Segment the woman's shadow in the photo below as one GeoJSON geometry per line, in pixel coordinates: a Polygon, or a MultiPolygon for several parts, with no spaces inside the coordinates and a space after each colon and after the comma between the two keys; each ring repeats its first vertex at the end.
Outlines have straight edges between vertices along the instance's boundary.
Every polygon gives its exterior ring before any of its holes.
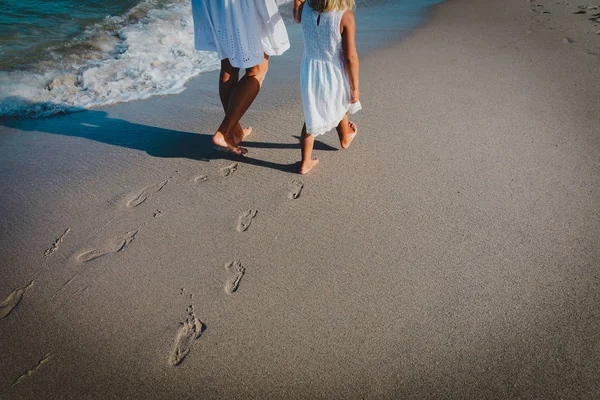
{"type": "MultiPolygon", "coordinates": [[[[109,118],[106,111],[87,110],[71,114],[47,118],[33,119],[0,118],[0,124],[12,128],[25,131],[34,131],[66,136],[79,137],[117,146],[144,151],[151,156],[167,158],[185,158],[203,161],[209,161],[215,159],[226,159],[278,170],[286,172],[297,172],[299,163],[285,164],[243,156],[239,156],[214,146],[212,142],[212,135],[179,131],[132,123],[121,119],[109,118]]],[[[243,146],[254,148],[299,149],[299,144],[244,142],[243,146]]],[[[314,146],[323,150],[336,150],[335,148],[322,143],[314,146]]]]}

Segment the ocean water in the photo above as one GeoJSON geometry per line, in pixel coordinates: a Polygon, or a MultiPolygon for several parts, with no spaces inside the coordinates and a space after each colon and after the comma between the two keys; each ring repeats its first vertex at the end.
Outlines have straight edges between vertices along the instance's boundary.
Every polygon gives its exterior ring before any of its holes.
{"type": "MultiPolygon", "coordinates": [[[[109,2],[97,0],[0,0],[0,5],[3,11],[0,15],[0,117],[43,117],[117,103],[144,99],[156,95],[175,94],[184,91],[187,80],[201,73],[218,69],[220,63],[215,53],[195,51],[193,47],[193,24],[191,14],[190,0],[114,0],[109,2]]],[[[423,23],[428,7],[443,0],[357,0],[357,21],[371,27],[362,39],[374,42],[391,29],[397,32],[408,31],[423,23]]],[[[277,0],[287,25],[292,24],[289,0],[277,0]]]]}

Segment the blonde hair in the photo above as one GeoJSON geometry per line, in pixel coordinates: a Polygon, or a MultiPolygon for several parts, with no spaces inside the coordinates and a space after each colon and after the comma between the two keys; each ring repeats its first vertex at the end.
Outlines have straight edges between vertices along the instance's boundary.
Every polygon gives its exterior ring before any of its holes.
{"type": "Polygon", "coordinates": [[[314,10],[320,13],[324,12],[328,12],[336,10],[343,11],[354,11],[356,7],[355,0],[308,0],[310,7],[314,10]]]}

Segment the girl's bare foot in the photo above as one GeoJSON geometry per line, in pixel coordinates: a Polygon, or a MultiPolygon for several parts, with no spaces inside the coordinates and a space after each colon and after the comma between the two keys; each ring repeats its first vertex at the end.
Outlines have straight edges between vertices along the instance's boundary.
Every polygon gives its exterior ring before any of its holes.
{"type": "Polygon", "coordinates": [[[319,163],[319,159],[318,158],[314,158],[302,163],[299,172],[299,173],[303,175],[308,173],[315,165],[319,163]]]}
{"type": "Polygon", "coordinates": [[[247,149],[238,146],[231,138],[227,137],[221,132],[217,131],[213,137],[213,144],[222,148],[225,148],[237,155],[243,155],[247,153],[247,149]]]}
{"type": "Polygon", "coordinates": [[[347,149],[350,145],[350,144],[357,134],[358,130],[357,126],[354,122],[348,121],[348,127],[350,131],[350,133],[346,135],[345,134],[343,138],[341,141],[341,146],[343,149],[347,149]]]}

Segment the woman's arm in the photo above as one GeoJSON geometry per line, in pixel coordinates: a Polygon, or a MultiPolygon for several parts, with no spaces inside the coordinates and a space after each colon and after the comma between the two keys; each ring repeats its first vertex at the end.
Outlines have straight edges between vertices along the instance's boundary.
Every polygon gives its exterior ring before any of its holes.
{"type": "Polygon", "coordinates": [[[341,24],[341,29],[343,52],[344,62],[350,82],[351,90],[351,103],[356,103],[359,99],[360,95],[359,86],[359,61],[356,46],[355,36],[356,30],[355,18],[351,11],[346,11],[342,17],[341,24]]]}
{"type": "Polygon", "coordinates": [[[301,24],[301,20],[302,12],[305,0],[294,0],[293,15],[294,21],[301,24]]]}

